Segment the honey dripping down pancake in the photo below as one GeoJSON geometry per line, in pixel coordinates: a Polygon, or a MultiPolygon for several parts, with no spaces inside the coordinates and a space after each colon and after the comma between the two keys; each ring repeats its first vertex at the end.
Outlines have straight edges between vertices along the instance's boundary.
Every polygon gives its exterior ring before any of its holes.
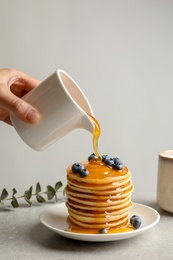
{"type": "Polygon", "coordinates": [[[66,205],[68,210],[68,219],[67,217],[68,227],[67,231],[72,232],[89,234],[125,232],[135,230],[134,226],[136,225],[136,217],[138,222],[138,228],[140,220],[138,216],[133,216],[133,226],[130,222],[129,212],[133,205],[131,198],[133,190],[133,186],[130,172],[127,166],[123,166],[122,162],[118,157],[111,158],[110,156],[106,155],[101,156],[98,150],[98,140],[100,133],[100,127],[96,119],[91,116],[95,127],[93,134],[93,141],[94,153],[89,156],[87,161],[72,164],[67,169],[67,185],[65,190],[67,197],[66,205]]]}

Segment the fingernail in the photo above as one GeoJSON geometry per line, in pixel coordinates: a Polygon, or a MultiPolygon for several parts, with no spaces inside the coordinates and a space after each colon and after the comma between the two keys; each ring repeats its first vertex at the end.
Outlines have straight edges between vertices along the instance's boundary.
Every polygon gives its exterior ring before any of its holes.
{"type": "Polygon", "coordinates": [[[35,123],[39,121],[40,117],[39,113],[36,111],[32,109],[31,109],[26,116],[27,121],[29,121],[31,123],[35,123]]]}

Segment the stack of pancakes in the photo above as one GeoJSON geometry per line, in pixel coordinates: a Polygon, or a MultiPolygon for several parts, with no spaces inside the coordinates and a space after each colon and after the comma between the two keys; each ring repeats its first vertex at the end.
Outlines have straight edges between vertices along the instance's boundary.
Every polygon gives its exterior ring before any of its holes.
{"type": "Polygon", "coordinates": [[[70,227],[79,229],[83,230],[88,229],[100,230],[105,228],[110,230],[110,228],[117,229],[125,227],[129,224],[129,211],[133,205],[131,201],[131,196],[133,189],[133,187],[131,179],[131,175],[128,168],[125,165],[122,170],[113,169],[102,162],[91,161],[81,163],[89,172],[88,176],[84,177],[80,177],[80,175],[72,172],[72,165],[67,168],[67,184],[66,188],[67,200],[66,205],[69,213],[68,220],[70,227]]]}

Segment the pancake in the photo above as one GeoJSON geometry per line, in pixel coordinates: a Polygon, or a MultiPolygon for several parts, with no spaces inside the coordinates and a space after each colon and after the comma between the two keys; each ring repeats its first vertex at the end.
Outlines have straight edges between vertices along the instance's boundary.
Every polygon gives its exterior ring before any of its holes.
{"type": "Polygon", "coordinates": [[[121,170],[119,170],[109,166],[101,161],[92,160],[88,162],[81,162],[80,164],[89,174],[81,178],[80,174],[72,172],[72,164],[67,169],[67,185],[65,191],[66,191],[67,199],[66,205],[68,210],[68,216],[69,230],[83,230],[83,232],[89,232],[89,230],[96,230],[97,232],[102,229],[118,229],[127,227],[129,223],[129,212],[133,205],[131,198],[133,190],[133,186],[130,172],[127,166],[123,166],[121,170]]]}

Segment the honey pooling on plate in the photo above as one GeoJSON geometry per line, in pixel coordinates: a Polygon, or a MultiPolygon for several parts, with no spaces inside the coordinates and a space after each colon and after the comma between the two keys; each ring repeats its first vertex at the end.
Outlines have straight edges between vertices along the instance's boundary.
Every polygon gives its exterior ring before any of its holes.
{"type": "Polygon", "coordinates": [[[88,157],[88,160],[70,165],[67,169],[67,183],[66,190],[67,200],[66,204],[68,211],[68,231],[72,232],[88,234],[108,233],[112,233],[129,231],[135,229],[130,225],[129,216],[129,212],[133,205],[131,198],[133,190],[133,186],[130,172],[127,166],[123,166],[122,161],[116,157],[112,158],[107,155],[101,155],[98,151],[98,140],[100,133],[100,126],[95,118],[91,117],[95,126],[93,134],[93,141],[94,153],[88,157]]]}

